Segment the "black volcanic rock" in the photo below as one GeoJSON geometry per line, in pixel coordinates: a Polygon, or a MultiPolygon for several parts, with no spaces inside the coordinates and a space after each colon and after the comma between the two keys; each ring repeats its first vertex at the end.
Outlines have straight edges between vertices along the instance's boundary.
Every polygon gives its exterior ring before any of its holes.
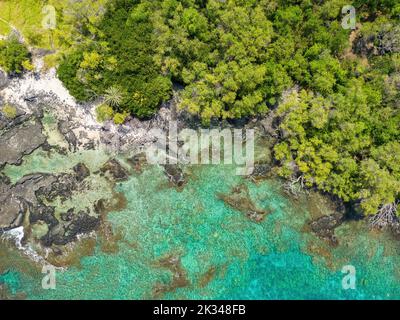
{"type": "Polygon", "coordinates": [[[57,219],[56,219],[54,215],[55,211],[55,208],[53,207],[42,205],[40,205],[35,208],[30,209],[30,214],[29,219],[31,224],[33,224],[39,221],[44,221],[49,227],[50,228],[55,226],[59,223],[57,219]]]}
{"type": "Polygon", "coordinates": [[[176,165],[166,164],[168,165],[164,165],[164,171],[165,175],[166,175],[171,183],[178,187],[182,187],[187,181],[182,169],[177,165],[176,165]]]}
{"type": "Polygon", "coordinates": [[[0,168],[7,164],[20,164],[23,156],[31,153],[46,142],[46,138],[42,131],[42,125],[37,119],[32,121],[26,121],[8,130],[0,136],[0,168]]]}
{"type": "Polygon", "coordinates": [[[129,177],[129,172],[115,159],[111,159],[103,165],[104,166],[100,169],[102,173],[106,173],[106,172],[110,173],[114,180],[119,181],[124,181],[128,179],[129,177]]]}
{"type": "Polygon", "coordinates": [[[344,220],[344,216],[338,212],[333,214],[324,216],[310,222],[310,227],[313,232],[320,238],[325,240],[333,246],[337,246],[338,242],[336,237],[334,233],[335,228],[336,228],[342,224],[344,220]]]}
{"type": "Polygon", "coordinates": [[[73,131],[72,131],[68,122],[66,121],[59,121],[57,126],[59,131],[64,137],[67,142],[68,142],[70,151],[76,151],[77,149],[78,140],[76,136],[73,131]]]}
{"type": "Polygon", "coordinates": [[[94,217],[89,215],[83,211],[81,211],[76,215],[71,215],[69,220],[72,221],[65,223],[56,225],[52,228],[49,231],[41,240],[45,246],[58,245],[64,245],[68,243],[72,242],[76,240],[78,235],[88,233],[95,230],[99,227],[101,222],[100,218],[94,217]]]}
{"type": "MultiPolygon", "coordinates": [[[[35,214],[40,214],[38,207],[40,207],[40,200],[37,199],[36,192],[42,188],[56,181],[56,177],[46,174],[33,174],[35,175],[24,176],[19,182],[14,185],[8,184],[3,182],[1,186],[3,192],[0,195],[0,203],[2,204],[0,207],[0,230],[6,230],[20,226],[28,209],[31,214],[31,219],[35,220],[35,214]]],[[[37,218],[37,220],[45,220],[41,218],[37,218]]]]}
{"type": "Polygon", "coordinates": [[[90,175],[90,171],[85,164],[81,163],[80,163],[73,167],[73,169],[76,174],[76,178],[78,182],[80,182],[82,181],[90,175]]]}

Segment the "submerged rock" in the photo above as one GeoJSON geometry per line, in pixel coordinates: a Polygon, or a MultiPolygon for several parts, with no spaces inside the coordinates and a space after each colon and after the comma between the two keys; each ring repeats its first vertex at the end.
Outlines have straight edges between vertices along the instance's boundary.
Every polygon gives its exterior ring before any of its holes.
{"type": "Polygon", "coordinates": [[[338,241],[334,233],[335,229],[343,223],[344,219],[343,214],[339,213],[335,213],[333,214],[324,216],[314,220],[309,223],[312,231],[320,238],[327,241],[330,245],[334,246],[338,246],[338,241]]]}
{"type": "Polygon", "coordinates": [[[64,201],[72,196],[73,191],[77,190],[77,181],[74,175],[66,174],[61,175],[57,176],[55,181],[39,189],[35,194],[41,199],[45,199],[49,202],[53,201],[59,197],[63,201],[64,201]]]}
{"type": "Polygon", "coordinates": [[[271,165],[269,164],[256,164],[255,163],[253,172],[248,176],[252,179],[258,181],[256,180],[261,180],[267,178],[271,175],[271,165]]]}
{"type": "Polygon", "coordinates": [[[156,266],[161,268],[168,269],[172,273],[172,277],[171,282],[166,284],[164,283],[158,283],[153,289],[153,294],[154,298],[161,298],[164,294],[168,292],[172,292],[179,288],[183,288],[190,285],[190,281],[188,278],[187,273],[182,264],[180,255],[171,254],[161,259],[156,262],[156,266]]]}
{"type": "Polygon", "coordinates": [[[233,188],[231,194],[226,194],[218,193],[217,196],[218,198],[234,209],[239,211],[243,213],[251,220],[255,222],[261,222],[265,217],[270,212],[266,210],[257,208],[257,207],[252,200],[250,196],[248,188],[244,183],[240,185],[233,188]]]}
{"type": "Polygon", "coordinates": [[[113,179],[117,181],[124,181],[128,179],[129,177],[129,172],[115,159],[110,159],[112,160],[107,161],[100,170],[102,171],[100,172],[106,173],[106,172],[110,173],[113,179]]]}
{"type": "Polygon", "coordinates": [[[59,223],[57,219],[56,219],[54,215],[55,211],[55,208],[50,206],[46,206],[41,204],[36,207],[30,210],[29,221],[32,224],[36,223],[39,221],[44,221],[49,227],[50,228],[55,226],[59,223]]]}
{"type": "Polygon", "coordinates": [[[75,240],[77,234],[93,231],[98,225],[98,218],[89,216],[90,210],[88,207],[86,212],[82,211],[75,215],[73,209],[61,214],[60,218],[56,217],[55,208],[47,204],[59,198],[62,202],[71,198],[74,192],[86,190],[86,184],[82,182],[90,175],[89,169],[85,165],[80,163],[73,168],[74,173],[65,173],[57,175],[47,174],[33,174],[24,177],[14,185],[11,184],[8,178],[4,176],[0,176],[0,188],[2,192],[0,196],[0,232],[21,226],[26,214],[29,212],[29,222],[31,226],[37,224],[46,224],[48,231],[46,235],[40,239],[43,245],[48,246],[54,244],[65,244],[75,240]]]}
{"type": "Polygon", "coordinates": [[[67,222],[72,221],[74,213],[74,209],[72,208],[67,211],[68,212],[61,213],[60,218],[61,216],[61,220],[67,222]]]}
{"type": "Polygon", "coordinates": [[[164,166],[164,172],[168,178],[171,183],[177,187],[181,187],[185,185],[187,181],[187,180],[183,171],[178,165],[174,165],[168,164],[164,166]]]}
{"type": "Polygon", "coordinates": [[[145,153],[141,153],[137,154],[127,160],[129,164],[130,164],[135,171],[140,172],[142,171],[142,167],[147,164],[147,158],[145,153]]]}
{"type": "Polygon", "coordinates": [[[85,164],[81,163],[80,163],[73,167],[73,169],[76,174],[76,178],[78,182],[80,182],[82,181],[90,175],[90,171],[85,164]]]}
{"type": "Polygon", "coordinates": [[[56,178],[51,175],[43,174],[36,174],[34,175],[30,175],[23,178],[15,185],[7,184],[2,184],[3,193],[0,196],[0,203],[2,204],[0,207],[0,230],[8,230],[22,225],[23,218],[28,210],[34,214],[38,211],[32,209],[40,206],[40,200],[37,199],[36,192],[40,189],[56,180],[56,178]]]}
{"type": "Polygon", "coordinates": [[[75,209],[71,208],[65,212],[61,213],[59,220],[55,216],[55,208],[44,205],[44,198],[48,203],[59,198],[63,201],[71,198],[74,192],[85,191],[87,186],[83,182],[86,177],[90,175],[89,169],[85,165],[80,163],[73,168],[74,174],[62,174],[55,176],[53,181],[40,188],[35,192],[39,205],[33,208],[31,216],[30,222],[33,223],[39,220],[43,221],[48,225],[49,231],[40,240],[43,245],[48,247],[54,245],[63,245],[75,241],[78,235],[88,233],[97,229],[100,223],[100,218],[95,216],[90,215],[91,208],[86,208],[86,212],[82,210],[75,214],[75,209]]]}
{"type": "Polygon", "coordinates": [[[70,216],[67,222],[60,223],[52,227],[46,235],[41,239],[43,244],[46,246],[57,245],[64,245],[68,243],[72,242],[76,240],[79,234],[86,234],[97,229],[99,226],[101,221],[100,218],[91,216],[85,212],[81,211],[76,215],[72,214],[72,211],[69,211],[70,216]]]}
{"type": "Polygon", "coordinates": [[[90,174],[89,169],[83,164],[81,163],[73,167],[74,174],[64,173],[54,176],[55,180],[43,187],[39,189],[35,194],[41,199],[43,198],[50,202],[54,200],[59,197],[63,201],[64,201],[72,196],[73,192],[78,191],[84,191],[86,188],[85,184],[81,184],[90,174]]]}

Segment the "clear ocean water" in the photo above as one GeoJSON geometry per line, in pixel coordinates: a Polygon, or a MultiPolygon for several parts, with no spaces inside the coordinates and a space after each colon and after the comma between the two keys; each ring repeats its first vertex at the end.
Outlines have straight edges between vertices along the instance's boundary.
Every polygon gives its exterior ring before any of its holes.
{"type": "MultiPolygon", "coordinates": [[[[305,226],[311,217],[310,200],[294,201],[283,194],[277,181],[269,180],[257,183],[235,176],[232,166],[194,166],[187,170],[189,181],[181,191],[169,185],[161,167],[151,165],[141,174],[133,174],[129,180],[116,185],[116,191],[124,194],[128,203],[123,210],[111,212],[106,216],[115,233],[121,235],[115,242],[116,250],[105,252],[98,241],[91,252],[81,257],[78,264],[73,265],[63,271],[56,271],[56,290],[43,290],[41,284],[43,276],[41,269],[15,250],[3,244],[0,250],[1,265],[4,271],[0,278],[0,283],[6,284],[10,294],[30,299],[269,299],[389,299],[400,298],[399,244],[387,234],[368,230],[361,221],[348,222],[335,230],[340,246],[332,247],[309,232],[305,226]],[[247,186],[251,200],[260,208],[271,212],[260,224],[252,221],[242,213],[230,207],[217,197],[219,193],[229,194],[232,188],[243,183],[247,186]],[[350,264],[356,269],[356,288],[345,290],[342,286],[342,267],[350,264]]],[[[49,167],[49,163],[40,160],[40,155],[36,154],[26,161],[17,171],[15,167],[6,168],[5,172],[16,180],[31,169],[37,171],[49,167]]],[[[66,163],[59,159],[58,166],[65,167],[66,163]]],[[[79,157],[74,161],[83,161],[79,157]]]]}

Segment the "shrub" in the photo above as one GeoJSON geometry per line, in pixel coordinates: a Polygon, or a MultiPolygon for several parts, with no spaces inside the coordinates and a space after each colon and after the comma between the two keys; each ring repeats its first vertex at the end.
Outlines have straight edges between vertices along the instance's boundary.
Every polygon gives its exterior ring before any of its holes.
{"type": "MultiPolygon", "coordinates": [[[[168,100],[171,94],[172,84],[168,74],[160,74],[160,62],[155,62],[155,55],[159,48],[159,42],[156,35],[151,17],[153,12],[153,8],[161,2],[145,1],[141,5],[129,0],[130,1],[110,1],[105,14],[95,27],[96,39],[100,40],[95,43],[92,39],[82,42],[72,52],[68,52],[58,68],[58,76],[72,95],[79,101],[85,101],[93,97],[104,97],[104,103],[119,112],[127,112],[141,118],[151,117],[157,110],[162,102],[168,100]],[[135,99],[135,95],[139,95],[141,99],[135,99]]],[[[117,120],[121,120],[121,117],[117,116],[117,120]]]]}
{"type": "Polygon", "coordinates": [[[56,54],[52,54],[44,57],[44,69],[47,70],[52,69],[50,68],[56,67],[59,62],[60,56],[56,54]]]}
{"type": "Polygon", "coordinates": [[[14,119],[17,115],[17,111],[16,107],[9,104],[5,104],[2,109],[2,113],[9,119],[14,119]]]}
{"type": "Polygon", "coordinates": [[[129,113],[125,112],[123,113],[116,113],[113,118],[114,123],[118,125],[123,124],[128,116],[129,116],[129,113]]]}
{"type": "Polygon", "coordinates": [[[96,110],[96,115],[97,121],[102,122],[112,119],[114,115],[114,113],[113,109],[109,105],[103,104],[99,106],[98,106],[96,110]]]}
{"type": "Polygon", "coordinates": [[[28,60],[24,60],[22,63],[22,67],[26,70],[29,71],[33,71],[34,69],[34,67],[32,63],[28,60]]]}
{"type": "Polygon", "coordinates": [[[6,40],[0,42],[0,65],[6,72],[11,73],[15,73],[19,74],[23,72],[23,70],[30,66],[31,66],[30,62],[30,54],[27,48],[23,44],[19,43],[15,37],[10,39],[6,40]]]}
{"type": "Polygon", "coordinates": [[[79,52],[74,52],[67,57],[69,58],[65,58],[61,62],[57,70],[58,78],[63,82],[65,86],[74,97],[79,101],[84,101],[89,98],[84,86],[79,80],[77,76],[77,72],[79,68],[83,54],[79,52]]]}

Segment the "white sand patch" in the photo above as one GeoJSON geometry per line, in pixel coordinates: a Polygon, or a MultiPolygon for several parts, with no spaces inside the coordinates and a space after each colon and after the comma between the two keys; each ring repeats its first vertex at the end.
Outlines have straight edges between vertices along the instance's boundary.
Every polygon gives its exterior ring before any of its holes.
{"type": "Polygon", "coordinates": [[[36,78],[33,73],[28,73],[20,78],[12,79],[6,88],[4,88],[1,92],[6,101],[17,104],[24,108],[29,112],[26,100],[27,99],[40,95],[54,96],[58,100],[63,103],[67,104],[71,106],[76,106],[76,100],[70,95],[68,91],[56,76],[56,70],[53,68],[36,78]]]}

